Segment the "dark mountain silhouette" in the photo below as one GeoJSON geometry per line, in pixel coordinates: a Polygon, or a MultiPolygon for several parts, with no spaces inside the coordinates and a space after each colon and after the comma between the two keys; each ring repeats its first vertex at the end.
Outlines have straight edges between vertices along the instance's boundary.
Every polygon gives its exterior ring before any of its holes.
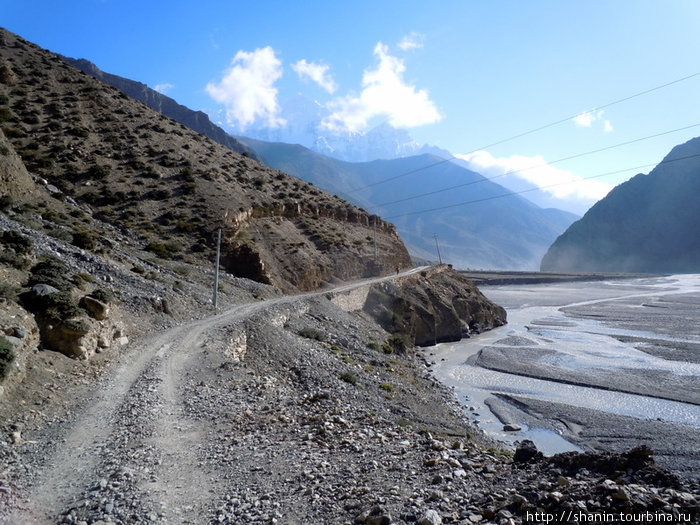
{"type": "Polygon", "coordinates": [[[414,256],[437,260],[434,234],[438,235],[442,259],[462,268],[536,269],[547,246],[578,217],[570,213],[554,209],[543,209],[518,195],[509,195],[509,190],[457,164],[432,155],[425,155],[360,163],[343,162],[314,152],[302,146],[267,142],[237,137],[253,149],[266,164],[297,176],[319,187],[348,199],[393,222],[414,256]],[[386,204],[423,192],[428,188],[439,189],[467,183],[462,188],[393,204],[386,204]],[[416,211],[442,207],[466,201],[476,201],[470,204],[442,209],[427,213],[405,215],[416,211]],[[409,172],[411,174],[388,183],[372,185],[379,181],[409,172]]]}
{"type": "Polygon", "coordinates": [[[647,175],[639,174],[615,188],[603,199],[596,204],[578,221],[573,224],[556,240],[542,260],[541,269],[545,271],[595,271],[669,273],[700,273],[700,207],[697,200],[700,195],[700,138],[695,138],[676,147],[647,175]]]}
{"type": "Polygon", "coordinates": [[[250,150],[222,129],[211,122],[207,114],[201,111],[195,111],[178,103],[173,99],[153,89],[142,83],[102,71],[93,63],[84,59],[78,59],[61,56],[65,61],[87,74],[92,76],[103,82],[116,88],[133,98],[164,115],[204,135],[238,153],[254,156],[250,150]]]}

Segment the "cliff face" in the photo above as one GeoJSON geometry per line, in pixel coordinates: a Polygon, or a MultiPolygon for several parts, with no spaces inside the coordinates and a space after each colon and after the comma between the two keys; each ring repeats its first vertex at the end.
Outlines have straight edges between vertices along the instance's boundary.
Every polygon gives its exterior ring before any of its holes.
{"type": "Polygon", "coordinates": [[[541,271],[577,271],[659,273],[700,273],[700,237],[697,232],[700,221],[700,208],[697,204],[697,198],[700,193],[700,138],[695,138],[673,149],[659,165],[647,175],[640,174],[615,188],[556,240],[542,260],[541,271]]]}
{"type": "Polygon", "coordinates": [[[404,334],[408,336],[408,343],[420,346],[428,346],[443,342],[457,341],[474,333],[478,333],[506,324],[506,313],[503,308],[486,299],[473,283],[448,267],[440,266],[391,282],[386,282],[374,285],[370,289],[362,309],[373,318],[387,331],[399,335],[404,334]]]}
{"type": "MultiPolygon", "coordinates": [[[[41,183],[21,199],[37,207],[44,218],[51,218],[70,235],[91,235],[95,242],[86,243],[87,249],[101,249],[109,240],[109,227],[128,234],[132,243],[161,259],[209,266],[214,257],[216,230],[223,227],[222,265],[233,274],[272,284],[285,291],[312,289],[333,278],[352,279],[411,265],[409,257],[393,226],[336,197],[320,191],[312,185],[262,165],[247,155],[239,154],[170,119],[121,92],[71,67],[61,58],[1,29],[3,44],[0,48],[0,125],[7,140],[3,150],[20,164],[3,174],[7,188],[29,187],[27,173],[41,183]]],[[[175,101],[156,98],[162,109],[175,101]]]]}

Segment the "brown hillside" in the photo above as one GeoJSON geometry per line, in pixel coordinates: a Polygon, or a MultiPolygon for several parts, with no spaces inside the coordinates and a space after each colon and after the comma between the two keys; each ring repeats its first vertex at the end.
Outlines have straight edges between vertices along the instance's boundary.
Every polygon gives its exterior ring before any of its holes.
{"type": "MultiPolygon", "coordinates": [[[[109,86],[73,68],[57,56],[4,30],[0,30],[0,125],[9,142],[0,152],[3,164],[12,160],[12,149],[18,153],[31,176],[41,183],[27,196],[30,180],[18,185],[27,191],[21,199],[40,213],[49,211],[59,226],[76,230],[88,228],[96,235],[106,234],[89,220],[92,216],[123,231],[137,244],[163,258],[199,261],[212,260],[217,227],[224,227],[223,266],[233,274],[276,285],[283,290],[310,290],[333,278],[349,279],[387,271],[409,265],[408,254],[392,225],[310,185],[232,151],[158,113],[109,86]]],[[[17,193],[8,178],[3,171],[2,193],[17,193]]],[[[21,178],[22,167],[10,170],[21,178]]]]}

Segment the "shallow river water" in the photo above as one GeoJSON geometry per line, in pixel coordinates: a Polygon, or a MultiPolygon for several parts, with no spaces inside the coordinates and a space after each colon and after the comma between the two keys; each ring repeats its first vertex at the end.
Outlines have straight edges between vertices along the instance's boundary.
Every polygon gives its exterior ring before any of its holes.
{"type": "Polygon", "coordinates": [[[478,425],[497,439],[509,442],[531,438],[545,454],[580,449],[553,431],[515,421],[500,421],[490,410],[486,402],[495,392],[648,420],[657,420],[700,428],[700,275],[680,275],[667,277],[612,281],[522,285],[486,286],[480,290],[489,298],[507,309],[508,325],[457,343],[444,344],[428,349],[426,354],[435,376],[453,389],[478,425]],[[504,432],[504,422],[521,424],[523,431],[504,432]]]}

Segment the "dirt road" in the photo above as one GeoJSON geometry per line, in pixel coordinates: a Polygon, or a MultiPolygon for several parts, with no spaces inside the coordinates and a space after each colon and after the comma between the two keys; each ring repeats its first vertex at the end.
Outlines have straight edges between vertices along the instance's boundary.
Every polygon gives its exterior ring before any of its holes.
{"type": "MultiPolygon", "coordinates": [[[[255,303],[239,305],[217,314],[146,337],[110,368],[103,381],[78,405],[83,407],[59,432],[37,436],[45,456],[34,484],[22,507],[3,519],[2,523],[13,524],[80,523],[82,515],[120,515],[125,523],[156,521],[171,523],[201,523],[204,516],[210,515],[215,503],[225,498],[225,484],[216,482],[227,474],[215,471],[217,464],[203,465],[201,449],[216,442],[219,431],[215,422],[192,418],[187,414],[206,413],[205,407],[196,407],[197,395],[186,399],[189,374],[209,358],[207,348],[222,327],[239,325],[258,313],[274,307],[293,304],[331,291],[330,290],[271,299],[255,303]]],[[[336,293],[415,273],[424,268],[418,268],[396,275],[344,284],[331,290],[336,293]]]]}

